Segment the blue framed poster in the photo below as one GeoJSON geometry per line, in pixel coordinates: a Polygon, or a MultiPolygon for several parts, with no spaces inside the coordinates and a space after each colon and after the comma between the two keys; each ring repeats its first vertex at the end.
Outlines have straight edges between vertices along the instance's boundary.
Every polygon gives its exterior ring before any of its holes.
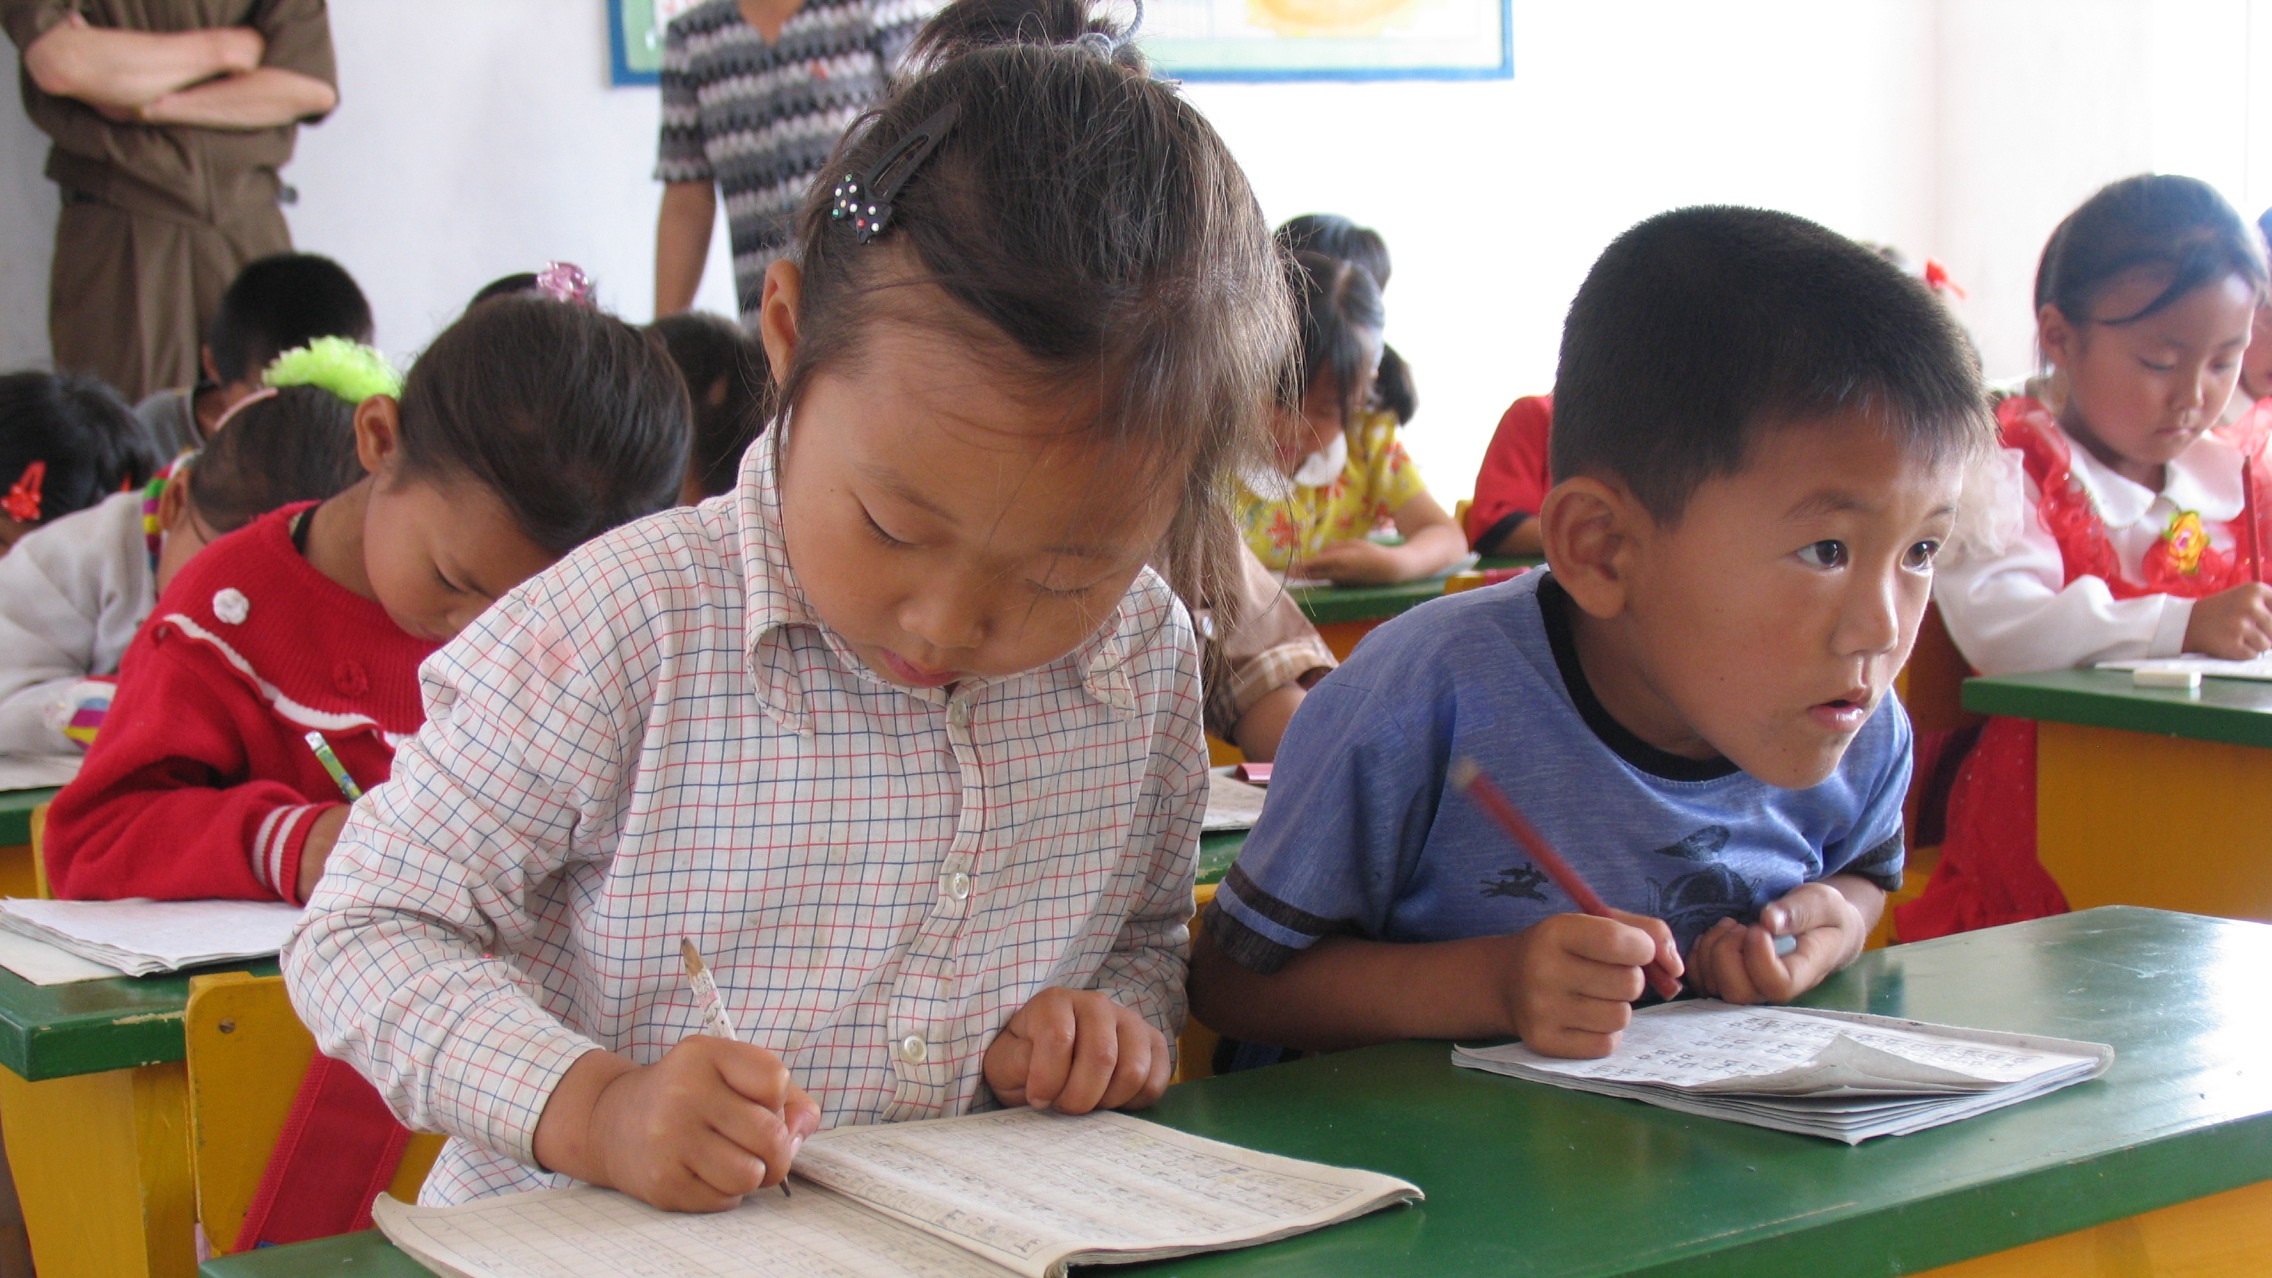
{"type": "Polygon", "coordinates": [[[1140,42],[1160,73],[1185,81],[1332,81],[1508,79],[1513,75],[1511,0],[1147,0],[1140,42]]]}
{"type": "Polygon", "coordinates": [[[699,0],[608,0],[609,39],[612,83],[616,85],[652,85],[658,82],[661,62],[663,33],[670,20],[694,6],[699,0]]]}

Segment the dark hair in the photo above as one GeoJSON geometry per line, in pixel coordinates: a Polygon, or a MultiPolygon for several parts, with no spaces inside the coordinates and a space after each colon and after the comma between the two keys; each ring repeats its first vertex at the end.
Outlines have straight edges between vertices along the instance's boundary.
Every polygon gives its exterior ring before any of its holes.
{"type": "Polygon", "coordinates": [[[2197,288],[2236,275],[2252,286],[2261,301],[2267,280],[2264,242],[2214,188],[2196,178],[2146,173],[2104,186],[2059,224],[2048,241],[2039,262],[2034,295],[2036,310],[2055,305],[2071,323],[2129,324],[2156,314],[2197,288]],[[2126,273],[2149,267],[2169,277],[2155,298],[2129,315],[2103,317],[2091,313],[2108,286],[2126,273]]]}
{"type": "Polygon", "coordinates": [[[294,502],[326,499],[356,482],[364,473],[357,455],[353,423],[356,406],[322,387],[299,384],[238,407],[191,464],[190,499],[199,517],[217,533],[231,532],[270,511],[294,502]]]}
{"type": "Polygon", "coordinates": [[[32,463],[43,462],[38,519],[26,522],[41,524],[94,505],[113,493],[146,483],[158,465],[158,448],[148,428],[110,386],[91,376],[68,373],[21,372],[0,376],[0,494],[12,490],[32,463]]]}
{"type": "Polygon", "coordinates": [[[373,337],[373,321],[368,302],[352,277],[333,260],[314,254],[284,253],[257,259],[244,267],[224,293],[206,335],[216,372],[223,383],[253,381],[276,356],[327,335],[368,344],[373,337]]]}
{"type": "Polygon", "coordinates": [[[1285,258],[1288,286],[1294,292],[1302,360],[1299,385],[1291,397],[1280,397],[1287,408],[1299,408],[1322,376],[1338,398],[1344,430],[1352,427],[1381,355],[1380,334],[1385,324],[1385,312],[1377,284],[1368,272],[1349,261],[1303,250],[1285,258]]]}
{"type": "Polygon", "coordinates": [[[1212,127],[1170,84],[1151,78],[1139,48],[1080,0],[959,0],[933,17],[909,51],[914,74],[848,132],[799,214],[800,341],[775,411],[788,413],[817,368],[856,361],[885,292],[910,283],[936,285],[952,303],[947,321],[975,342],[1007,342],[1024,357],[1027,380],[1098,396],[1092,430],[1109,445],[1136,444],[1182,471],[1179,508],[1153,561],[1184,599],[1221,606],[1240,570],[1228,501],[1229,475],[1262,455],[1266,407],[1288,369],[1290,309],[1266,223],[1238,163],[1212,127]],[[835,179],[863,176],[928,118],[951,108],[960,114],[898,193],[885,237],[861,245],[850,222],[830,218],[835,179]]]}
{"type": "Polygon", "coordinates": [[[1342,215],[1311,213],[1293,217],[1279,227],[1273,237],[1286,252],[1315,252],[1357,265],[1371,275],[1376,285],[1385,291],[1393,264],[1384,238],[1375,230],[1357,224],[1342,215]]]}
{"type": "MultiPolygon", "coordinates": [[[[1378,232],[1337,214],[1300,214],[1281,225],[1275,233],[1276,242],[1288,253],[1313,252],[1354,264],[1370,275],[1379,289],[1385,292],[1392,265],[1386,241],[1378,232]]],[[[1417,391],[1410,366],[1392,345],[1382,344],[1370,402],[1374,407],[1394,414],[1400,426],[1410,421],[1417,412],[1417,391]]]]}
{"type": "Polygon", "coordinates": [[[691,402],[693,429],[690,475],[705,496],[714,496],[732,489],[743,452],[763,429],[770,408],[771,374],[764,351],[741,327],[722,316],[690,312],[657,319],[651,329],[661,337],[686,382],[691,402]]]}
{"type": "Polygon", "coordinates": [[[443,331],[411,367],[401,399],[401,449],[405,476],[471,481],[495,493],[528,538],[550,553],[562,554],[607,529],[674,504],[685,474],[690,426],[685,384],[657,337],[586,306],[534,296],[504,296],[472,309],[443,331]]]}
{"type": "Polygon", "coordinates": [[[1933,463],[1984,448],[1990,430],[1976,356],[1960,327],[1926,287],[1874,252],[1803,218],[1769,210],[1716,206],[1684,208],[1653,217],[1626,231],[1603,252],[1580,287],[1567,315],[1556,380],[1550,470],[1556,481],[1587,474],[1620,479],[1657,520],[1675,523],[1700,483],[1741,470],[1750,440],[1762,428],[1867,405],[1911,454],[1933,463]]]}
{"type": "Polygon", "coordinates": [[[500,277],[482,286],[469,301],[466,309],[471,309],[497,297],[536,292],[538,276],[533,272],[519,272],[500,277]]]}

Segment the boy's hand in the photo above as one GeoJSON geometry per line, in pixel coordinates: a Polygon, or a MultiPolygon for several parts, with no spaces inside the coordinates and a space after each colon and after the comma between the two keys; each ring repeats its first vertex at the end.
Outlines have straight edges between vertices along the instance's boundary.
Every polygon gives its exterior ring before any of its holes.
{"type": "Polygon", "coordinates": [[[2193,605],[2184,639],[2184,650],[2230,660],[2248,660],[2272,650],[2272,586],[2249,582],[2198,600],[2193,605]]]}
{"type": "Polygon", "coordinates": [[[322,875],[329,854],[333,849],[351,808],[349,804],[338,804],[326,809],[313,819],[303,845],[297,871],[298,900],[302,902],[309,900],[322,875]]]}
{"type": "Polygon", "coordinates": [[[1333,543],[1295,561],[1291,570],[1292,576],[1325,579],[1341,584],[1358,585],[1394,584],[1410,575],[1398,548],[1380,545],[1369,540],[1357,539],[1333,543]]]}
{"type": "Polygon", "coordinates": [[[537,1132],[538,1157],[547,1168],[621,1191],[664,1210],[710,1212],[733,1208],[749,1193],[778,1184],[788,1173],[795,1153],[820,1124],[818,1104],[793,1082],[781,1059],[759,1047],[700,1034],[682,1041],[655,1064],[639,1068],[611,1053],[591,1052],[577,1062],[549,1100],[537,1132]]]}
{"type": "Polygon", "coordinates": [[[1081,1115],[1096,1109],[1142,1108],[1158,1100],[1168,1084],[1172,1057],[1162,1032],[1103,993],[1054,987],[1041,991],[1016,1013],[988,1047],[982,1064],[985,1080],[1000,1102],[1081,1115]]]}
{"type": "Polygon", "coordinates": [[[1761,912],[1760,923],[1747,926],[1732,918],[1723,918],[1697,940],[1689,959],[1697,989],[1734,1004],[1786,1003],[1858,957],[1866,941],[1870,926],[1852,900],[1827,882],[1803,884],[1761,912]],[[1795,937],[1798,945],[1789,956],[1776,957],[1772,943],[1778,935],[1795,937]]]}
{"type": "Polygon", "coordinates": [[[1507,939],[1513,953],[1502,994],[1517,1034],[1528,1047],[1545,1055],[1569,1058],[1594,1058],[1610,1055],[1631,1018],[1631,1005],[1646,989],[1643,966],[1660,957],[1676,977],[1683,970],[1671,932],[1663,920],[1616,911],[1614,920],[1574,913],[1554,915],[1507,939]]]}

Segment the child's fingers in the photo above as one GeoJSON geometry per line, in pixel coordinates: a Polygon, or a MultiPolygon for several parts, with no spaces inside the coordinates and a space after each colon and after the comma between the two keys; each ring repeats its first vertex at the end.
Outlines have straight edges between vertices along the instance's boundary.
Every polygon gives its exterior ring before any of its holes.
{"type": "Polygon", "coordinates": [[[695,1210],[723,1210],[737,1204],[741,1198],[768,1183],[769,1163],[736,1141],[712,1130],[694,1134],[680,1158],[687,1174],[720,1200],[719,1206],[695,1210]]]}
{"type": "Polygon", "coordinates": [[[1627,922],[1584,915],[1564,915],[1567,922],[1559,930],[1559,946],[1568,954],[1598,963],[1639,967],[1658,957],[1658,939],[1644,928],[1627,922]]]}
{"type": "Polygon", "coordinates": [[[1028,1045],[1022,1103],[1044,1109],[1056,1102],[1071,1071],[1077,1036],[1077,1023],[1071,999],[1046,997],[1046,993],[1029,1002],[1013,1020],[1014,1030],[1028,1045]]]}
{"type": "Polygon", "coordinates": [[[1008,1107],[1026,1104],[1027,1082],[1031,1071],[1032,1045],[1030,1041],[1012,1032],[1000,1033],[986,1053],[984,1065],[986,1080],[1000,1102],[1008,1107]]]}
{"type": "Polygon", "coordinates": [[[792,1142],[792,1151],[819,1130],[821,1114],[817,1101],[800,1087],[792,1087],[792,1092],[782,1110],[783,1120],[792,1142]]]}
{"type": "Polygon", "coordinates": [[[1155,1071],[1155,1059],[1166,1054],[1164,1040],[1156,1030],[1133,1013],[1122,1012],[1116,1016],[1117,1050],[1113,1072],[1099,1103],[1098,1108],[1118,1109],[1137,1101],[1149,1085],[1155,1071]]]}
{"type": "Polygon", "coordinates": [[[1656,947],[1655,959],[1664,965],[1666,971],[1677,978],[1685,969],[1678,945],[1668,924],[1659,918],[1620,911],[1612,911],[1617,921],[1629,927],[1638,929],[1650,936],[1656,947]]]}
{"type": "MultiPolygon", "coordinates": [[[[734,1097],[708,1116],[710,1133],[757,1160],[759,1179],[754,1187],[769,1187],[786,1175],[794,1155],[794,1139],[781,1115],[771,1109],[734,1097]]],[[[713,1180],[712,1185],[727,1191],[728,1186],[713,1180]]],[[[729,1192],[747,1192],[738,1188],[729,1192]]]]}
{"type": "Polygon", "coordinates": [[[795,1086],[785,1063],[769,1051],[751,1044],[738,1043],[707,1036],[699,1036],[685,1041],[678,1050],[694,1047],[709,1054],[721,1079],[736,1093],[747,1100],[777,1111],[786,1103],[795,1086]]]}
{"type": "Polygon", "coordinates": [[[1647,985],[1642,970],[1639,966],[1601,963],[1580,959],[1571,965],[1565,983],[1569,992],[1591,1000],[1603,1000],[1629,1003],[1640,998],[1647,985]]]}
{"type": "Polygon", "coordinates": [[[1049,1100],[1061,1112],[1078,1115],[1097,1108],[1113,1079],[1119,1050],[1117,1007],[1102,995],[1087,995],[1070,1000],[1076,1026],[1070,1064],[1063,1084],[1049,1100]]]}
{"type": "Polygon", "coordinates": [[[1761,911],[1759,926],[1772,934],[1795,936],[1820,928],[1837,926],[1845,922],[1848,910],[1844,899],[1835,888],[1812,883],[1801,886],[1761,911]]]}
{"type": "Polygon", "coordinates": [[[1174,1065],[1174,1057],[1165,1038],[1152,1028],[1154,1050],[1146,1083],[1136,1096],[1126,1103],[1126,1108],[1144,1108],[1156,1102],[1163,1096],[1170,1083],[1174,1065]]]}

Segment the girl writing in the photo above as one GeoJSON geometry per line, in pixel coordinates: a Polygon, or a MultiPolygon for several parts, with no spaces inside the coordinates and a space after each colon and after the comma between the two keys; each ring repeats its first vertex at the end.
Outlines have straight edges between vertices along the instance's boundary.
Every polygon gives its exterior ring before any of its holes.
{"type": "Polygon", "coordinates": [[[1395,413],[1370,406],[1381,355],[1384,315],[1378,284],[1364,267],[1314,252],[1298,251],[1288,256],[1287,272],[1301,326],[1302,369],[1293,396],[1282,396],[1273,422],[1279,453],[1276,465],[1248,469],[1240,512],[1249,546],[1268,567],[1291,574],[1353,584],[1384,584],[1426,577],[1445,570],[1468,550],[1460,530],[1431,496],[1398,439],[1395,413]],[[1396,547],[1375,543],[1368,536],[1386,521],[1405,539],[1396,547]]]}
{"type": "Polygon", "coordinates": [[[413,368],[400,400],[382,393],[363,399],[352,415],[356,452],[367,476],[325,502],[289,504],[206,546],[174,575],[121,663],[118,691],[79,776],[53,801],[44,855],[57,896],[306,900],[347,812],[345,789],[386,780],[396,745],[422,722],[417,665],[497,597],[589,536],[671,502],[683,473],[688,427],[684,387],[657,341],[613,319],[560,301],[514,297],[477,310],[441,334],[413,368]],[[336,781],[308,736],[315,733],[350,781],[336,781]]]}
{"type": "MultiPolygon", "coordinates": [[[[2256,234],[2211,187],[2192,178],[2148,174],[2114,183],[2095,194],[2056,229],[2042,256],[2035,289],[2039,346],[2061,391],[2056,411],[2028,394],[2008,398],[1997,408],[2004,446],[1986,472],[1967,479],[1958,537],[1938,566],[1933,595],[1953,639],[1976,670],[2004,674],[2192,652],[2240,660],[2272,649],[2272,595],[2260,554],[2271,526],[2249,500],[2243,466],[2255,469],[2258,494],[2272,493],[2247,432],[2212,430],[2227,407],[2266,285],[2265,251],[2256,234]]],[[[2065,898],[2034,858],[2035,737],[2030,720],[1991,719],[1955,781],[1940,864],[1924,896],[1898,910],[1900,935],[1909,940],[2061,912],[2065,898]]]]}
{"type": "Polygon", "coordinates": [[[797,254],[768,268],[758,326],[780,384],[776,424],[747,452],[735,492],[600,537],[479,620],[425,670],[434,716],[350,822],[284,963],[295,1002],[325,1048],[362,1068],[407,1123],[453,1135],[422,1194],[431,1203],[581,1179],[672,1209],[717,1210],[780,1178],[816,1126],[937,1117],[993,1100],[1076,1111],[1147,1103],[1165,1087],[1182,998],[1196,833],[1206,793],[1194,635],[1176,596],[1216,599],[1235,539],[1218,487],[1255,432],[1290,347],[1290,310],[1254,196],[1221,140],[1125,40],[1073,0],[1011,6],[963,0],[918,38],[916,75],[846,137],[799,217],[797,254]],[[708,1037],[678,957],[685,938],[703,954],[744,1041],[708,1037]]]}

